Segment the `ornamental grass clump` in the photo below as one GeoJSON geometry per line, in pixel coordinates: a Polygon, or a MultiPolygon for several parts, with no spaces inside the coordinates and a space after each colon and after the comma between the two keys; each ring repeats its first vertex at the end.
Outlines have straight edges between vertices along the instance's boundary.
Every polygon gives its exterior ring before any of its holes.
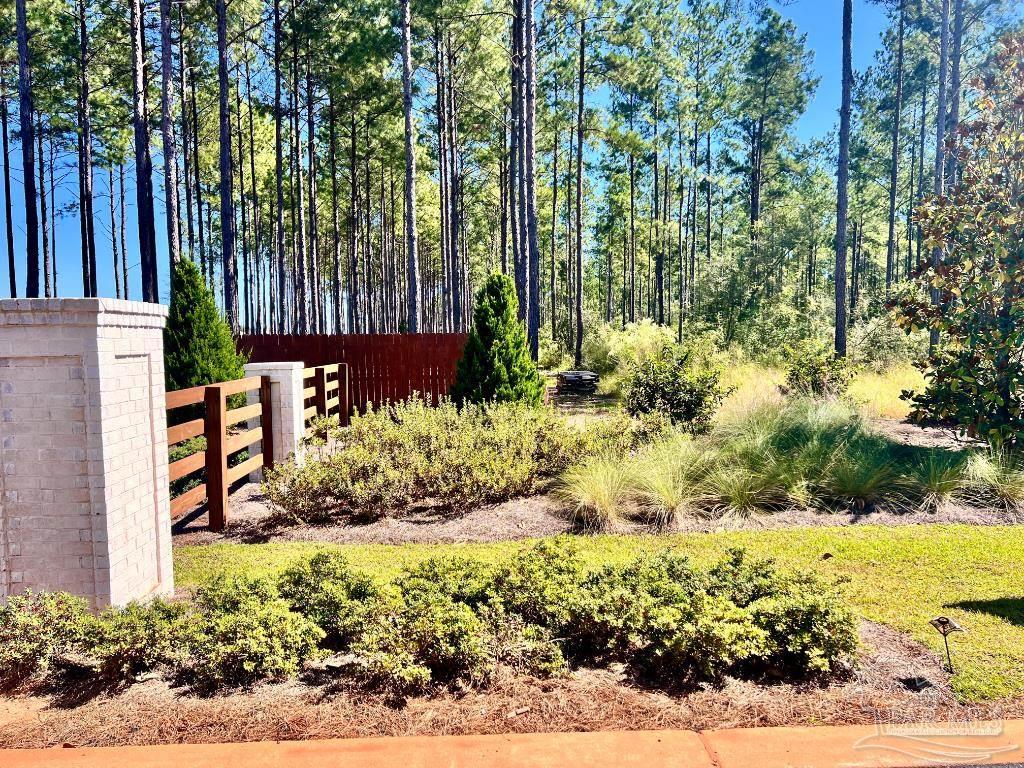
{"type": "Polygon", "coordinates": [[[557,496],[570,505],[572,522],[580,529],[586,531],[607,531],[622,514],[623,507],[629,496],[631,478],[629,465],[618,456],[600,455],[585,460],[564,472],[555,490],[557,496]]]}

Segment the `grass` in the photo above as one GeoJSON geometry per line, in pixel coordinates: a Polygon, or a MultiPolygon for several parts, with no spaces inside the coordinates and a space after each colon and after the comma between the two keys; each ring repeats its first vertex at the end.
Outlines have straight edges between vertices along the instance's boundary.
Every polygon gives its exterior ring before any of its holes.
{"type": "Polygon", "coordinates": [[[849,388],[849,395],[860,408],[861,412],[867,417],[904,420],[909,412],[908,404],[900,398],[901,391],[911,389],[920,390],[924,385],[924,379],[920,371],[908,364],[880,373],[861,371],[855,376],[849,388]]]}
{"type": "MultiPolygon", "coordinates": [[[[696,562],[707,562],[734,546],[743,546],[758,554],[774,556],[784,565],[810,569],[824,575],[848,578],[847,592],[857,611],[866,618],[905,631],[937,652],[942,650],[941,638],[926,622],[938,615],[949,615],[969,631],[952,637],[957,674],[953,677],[953,688],[960,699],[970,702],[1024,695],[1024,589],[1019,576],[1024,547],[1024,527],[941,525],[892,528],[874,526],[647,536],[598,536],[578,538],[582,557],[590,566],[625,561],[643,551],[668,546],[691,555],[696,562]]],[[[175,550],[175,575],[179,586],[190,588],[206,582],[219,570],[257,574],[276,574],[295,561],[322,549],[342,549],[353,565],[384,581],[395,576],[401,569],[436,554],[459,555],[494,564],[522,544],[508,543],[425,545],[333,545],[296,542],[252,545],[226,544],[180,547],[175,550]]]]}

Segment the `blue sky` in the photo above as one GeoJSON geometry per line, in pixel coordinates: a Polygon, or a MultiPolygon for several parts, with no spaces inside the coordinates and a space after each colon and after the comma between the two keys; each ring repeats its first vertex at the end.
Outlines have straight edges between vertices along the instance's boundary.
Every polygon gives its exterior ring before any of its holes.
{"type": "MultiPolygon", "coordinates": [[[[774,3],[784,15],[793,20],[800,31],[806,34],[809,48],[814,51],[814,67],[820,80],[816,94],[796,127],[801,141],[824,136],[836,125],[841,83],[841,18],[842,0],[791,0],[785,4],[774,3]]],[[[58,286],[60,296],[80,296],[82,292],[78,219],[71,215],[58,219],[56,227],[58,286]]],[[[854,0],[854,68],[861,71],[873,63],[886,22],[885,8],[865,0],[854,0]]],[[[95,183],[96,199],[99,293],[104,296],[114,296],[113,272],[109,240],[106,173],[97,173],[95,183]]],[[[20,148],[12,144],[11,156],[14,206],[15,244],[19,292],[24,295],[24,241],[20,159],[20,148]]],[[[134,179],[130,169],[126,178],[128,217],[129,287],[133,298],[140,297],[140,283],[134,214],[134,179]]],[[[158,208],[157,229],[161,299],[167,300],[168,273],[162,208],[158,208]]],[[[75,173],[66,174],[63,190],[58,189],[58,210],[72,202],[78,193],[75,173]]],[[[0,273],[0,293],[7,296],[6,251],[5,234],[0,226],[0,241],[3,245],[0,273]]],[[[153,162],[158,175],[162,166],[158,154],[153,162]]],[[[155,181],[158,191],[161,185],[158,177],[155,181]]]]}

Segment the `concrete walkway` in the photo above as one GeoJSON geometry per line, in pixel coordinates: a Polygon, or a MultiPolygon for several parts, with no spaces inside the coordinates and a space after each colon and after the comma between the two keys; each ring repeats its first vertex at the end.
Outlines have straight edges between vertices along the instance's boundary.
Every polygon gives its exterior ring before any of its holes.
{"type": "Polygon", "coordinates": [[[700,732],[666,731],[383,738],[293,742],[274,742],[81,749],[0,750],[0,768],[350,768],[561,768],[565,766],[592,768],[822,768],[889,768],[908,766],[989,765],[1024,764],[1024,721],[988,724],[983,733],[956,736],[957,724],[918,727],[901,734],[887,734],[875,726],[742,729],[700,732]]]}

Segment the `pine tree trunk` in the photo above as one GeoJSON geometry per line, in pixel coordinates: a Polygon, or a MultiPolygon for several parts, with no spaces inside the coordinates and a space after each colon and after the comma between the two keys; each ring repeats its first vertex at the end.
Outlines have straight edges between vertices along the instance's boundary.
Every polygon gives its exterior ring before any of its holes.
{"type": "Polygon", "coordinates": [[[184,183],[186,209],[185,214],[187,239],[189,259],[195,260],[195,232],[193,216],[193,193],[191,183],[191,155],[188,111],[186,107],[188,90],[187,88],[189,51],[185,40],[184,3],[179,8],[178,26],[179,32],[179,86],[181,97],[181,121],[182,155],[183,164],[182,171],[182,176],[184,183]]]}
{"type": "Polygon", "coordinates": [[[126,214],[125,205],[124,166],[122,162],[118,167],[119,192],[118,196],[119,204],[119,233],[121,260],[121,275],[123,283],[122,288],[123,299],[130,299],[127,258],[126,239],[126,214]]]}
{"type": "MultiPolygon", "coordinates": [[[[551,191],[552,195],[551,226],[549,293],[551,340],[555,341],[557,337],[557,318],[556,305],[557,283],[556,253],[557,247],[557,211],[559,182],[558,178],[559,132],[560,125],[556,120],[552,150],[552,176],[551,191]]],[[[558,104],[558,85],[557,80],[554,85],[553,112],[557,114],[558,104]]]]}
{"type": "Polygon", "coordinates": [[[405,222],[407,269],[407,329],[409,333],[418,333],[420,329],[422,295],[421,294],[416,213],[416,181],[415,128],[413,117],[412,81],[413,71],[411,44],[411,19],[410,0],[401,0],[402,22],[401,38],[402,50],[404,131],[405,145],[405,222]]]}
{"type": "Polygon", "coordinates": [[[9,152],[9,121],[6,86],[2,68],[0,68],[0,134],[2,134],[3,170],[3,179],[5,207],[5,226],[10,298],[17,298],[16,266],[13,233],[12,197],[9,152]]]}
{"type": "MultiPolygon", "coordinates": [[[[177,151],[173,120],[174,106],[174,84],[172,73],[171,0],[160,0],[161,66],[161,129],[162,135],[165,185],[165,208],[169,257],[172,268],[180,261],[181,251],[177,196],[178,177],[177,172],[177,151]]],[[[83,6],[83,16],[82,25],[84,38],[84,0],[78,0],[83,6]]],[[[85,100],[89,97],[86,91],[85,100]]]]}
{"type": "Polygon", "coordinates": [[[904,0],[899,0],[900,4],[897,30],[898,42],[894,76],[895,84],[895,91],[893,108],[890,162],[889,198],[886,271],[886,297],[890,293],[894,278],[894,271],[896,260],[896,202],[899,166],[900,131],[903,96],[904,37],[905,17],[904,0]]]}
{"type": "MultiPolygon", "coordinates": [[[[964,24],[964,0],[954,0],[954,18],[952,35],[951,68],[949,89],[950,93],[950,107],[947,120],[946,135],[951,137],[955,135],[960,123],[961,79],[962,51],[964,24]]],[[[956,185],[958,172],[955,153],[948,153],[947,158],[946,178],[949,180],[947,186],[956,185]]]]}
{"type": "MultiPolygon", "coordinates": [[[[942,0],[939,67],[938,74],[938,92],[936,114],[936,133],[934,167],[934,196],[939,199],[944,191],[945,152],[944,148],[947,118],[947,97],[950,21],[950,0],[942,0]]],[[[934,246],[932,253],[932,265],[937,268],[941,265],[942,255],[942,246],[934,246]]],[[[930,330],[929,343],[932,351],[939,344],[939,332],[936,327],[930,330]]],[[[940,299],[938,289],[931,288],[931,305],[938,306],[940,299]]]]}
{"type": "Polygon", "coordinates": [[[24,198],[27,276],[26,283],[26,297],[38,299],[40,290],[39,279],[39,222],[36,204],[35,176],[33,170],[35,166],[35,133],[32,118],[34,112],[28,39],[26,0],[16,0],[16,18],[19,71],[19,108],[21,137],[24,198]]]}
{"type": "Polygon", "coordinates": [[[275,252],[277,263],[277,283],[278,305],[277,332],[284,333],[287,326],[286,297],[286,271],[283,180],[284,171],[283,158],[282,121],[283,117],[281,75],[281,36],[282,32],[280,0],[274,0],[274,60],[273,64],[274,74],[274,122],[276,207],[275,214],[275,252]]]}
{"type": "Polygon", "coordinates": [[[81,229],[83,235],[82,250],[84,273],[87,277],[85,296],[98,296],[97,279],[97,260],[95,234],[93,194],[92,137],[90,99],[91,91],[88,66],[88,34],[86,14],[87,8],[85,0],[78,1],[79,42],[79,78],[78,111],[80,150],[79,156],[80,194],[80,215],[83,221],[81,229]]]}
{"type": "Polygon", "coordinates": [[[584,167],[583,163],[584,133],[585,62],[586,46],[586,18],[580,18],[580,25],[578,82],[577,135],[576,164],[577,168],[576,183],[576,248],[575,261],[577,281],[575,299],[575,365],[578,369],[582,364],[583,318],[582,307],[583,281],[583,221],[582,204],[584,167]]]}
{"type": "Polygon", "coordinates": [[[51,286],[51,257],[49,245],[46,181],[45,162],[45,156],[43,148],[43,130],[42,117],[40,113],[36,135],[38,143],[38,169],[39,177],[38,182],[40,202],[40,209],[43,263],[43,296],[49,299],[52,295],[51,286]]]}
{"type": "Polygon", "coordinates": [[[111,246],[116,298],[122,298],[121,272],[119,260],[116,220],[115,217],[115,197],[113,173],[113,166],[109,165],[108,171],[109,210],[111,239],[111,246]]]}
{"type": "Polygon", "coordinates": [[[229,324],[236,332],[239,326],[234,233],[234,211],[231,132],[229,103],[227,17],[226,0],[216,0],[218,67],[219,119],[219,183],[223,294],[224,310],[229,324]]]}
{"type": "Polygon", "coordinates": [[[842,31],[842,99],[840,115],[839,155],[837,177],[838,196],[837,201],[835,292],[835,354],[844,358],[847,351],[847,313],[846,309],[847,273],[847,230],[850,122],[852,79],[852,0],[844,0],[842,31]]]}
{"type": "Polygon", "coordinates": [[[529,297],[528,338],[532,360],[537,361],[539,353],[540,303],[540,264],[537,215],[536,168],[536,114],[537,76],[536,35],[534,17],[535,13],[534,0],[525,0],[524,22],[525,32],[526,103],[525,143],[526,215],[529,297]]]}
{"type": "Polygon", "coordinates": [[[329,161],[331,180],[332,243],[332,264],[333,282],[332,286],[334,333],[338,334],[342,332],[341,297],[341,267],[340,244],[340,227],[338,213],[338,190],[336,112],[332,93],[329,89],[329,161]]]}

